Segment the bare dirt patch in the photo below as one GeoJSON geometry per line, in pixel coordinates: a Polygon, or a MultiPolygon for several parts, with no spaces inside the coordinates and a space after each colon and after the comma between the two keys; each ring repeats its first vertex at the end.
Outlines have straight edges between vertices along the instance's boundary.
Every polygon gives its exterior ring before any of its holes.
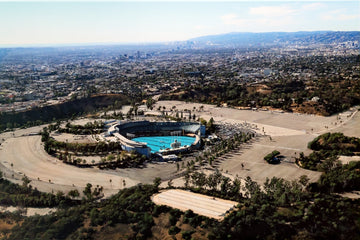
{"type": "Polygon", "coordinates": [[[153,200],[155,204],[162,205],[166,205],[185,211],[190,209],[195,213],[220,220],[224,218],[227,212],[232,210],[238,203],[236,202],[213,197],[182,190],[174,189],[170,190],[167,190],[153,196],[153,200]]]}
{"type": "Polygon", "coordinates": [[[239,152],[229,154],[225,160],[221,161],[218,167],[229,174],[243,178],[250,176],[252,179],[261,183],[265,182],[266,178],[270,179],[273,177],[285,178],[287,180],[294,180],[299,179],[300,176],[307,175],[312,182],[318,180],[321,174],[320,172],[312,171],[300,168],[295,163],[295,158],[301,152],[307,153],[311,151],[306,149],[307,142],[311,140],[313,137],[308,135],[304,135],[300,139],[299,136],[283,137],[274,137],[272,141],[265,137],[260,139],[253,143],[239,148],[239,152]],[[269,164],[262,158],[266,155],[274,150],[278,150],[284,157],[280,164],[269,164]]]}
{"type": "Polygon", "coordinates": [[[54,212],[57,210],[54,208],[31,208],[33,207],[26,208],[9,206],[5,207],[6,206],[0,206],[0,211],[5,212],[5,211],[12,212],[19,211],[23,214],[21,215],[27,216],[42,215],[46,215],[52,212],[54,212]]]}
{"type": "MultiPolygon", "coordinates": [[[[337,120],[337,117],[341,114],[328,117],[295,113],[284,113],[277,111],[263,111],[259,110],[255,111],[249,110],[240,110],[232,108],[222,107],[218,107],[214,105],[195,103],[187,103],[179,101],[158,101],[153,109],[156,109],[160,106],[165,106],[167,110],[175,106],[175,110],[182,110],[186,109],[190,110],[198,117],[202,117],[207,120],[211,117],[215,118],[219,121],[232,121],[245,122],[256,124],[261,124],[267,127],[277,127],[288,130],[290,132],[285,132],[286,135],[291,135],[298,134],[298,132],[291,133],[291,130],[299,131],[303,133],[314,133],[319,131],[328,130],[326,127],[338,127],[341,120],[337,120]],[[337,121],[338,125],[334,125],[337,121]]],[[[347,120],[343,115],[342,120],[345,121],[347,120]]],[[[271,132],[265,129],[265,132],[271,132]]],[[[278,131],[276,130],[272,132],[278,131]]]]}
{"type": "Polygon", "coordinates": [[[352,161],[360,161],[360,156],[339,156],[339,160],[340,160],[342,164],[347,164],[352,161]]]}
{"type": "Polygon", "coordinates": [[[18,224],[14,221],[9,219],[0,219],[0,239],[3,239],[3,237],[7,236],[8,232],[14,227],[18,224]]]}
{"type": "Polygon", "coordinates": [[[353,192],[348,192],[340,194],[339,194],[340,196],[349,198],[354,199],[360,199],[360,191],[351,191],[353,192]]]}
{"type": "Polygon", "coordinates": [[[51,138],[52,137],[56,140],[61,142],[78,143],[93,143],[97,142],[93,135],[77,135],[65,133],[60,133],[62,134],[51,134],[51,138]]]}

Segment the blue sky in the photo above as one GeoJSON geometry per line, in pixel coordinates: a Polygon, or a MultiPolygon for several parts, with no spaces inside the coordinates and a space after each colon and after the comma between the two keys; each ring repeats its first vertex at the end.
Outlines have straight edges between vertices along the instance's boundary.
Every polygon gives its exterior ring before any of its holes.
{"type": "Polygon", "coordinates": [[[233,32],[260,32],[283,31],[287,32],[300,31],[331,30],[339,31],[360,30],[360,1],[232,1],[228,2],[212,1],[147,1],[112,1],[108,2],[90,1],[79,1],[75,2],[63,1],[52,2],[42,1],[8,2],[0,0],[0,45],[27,44],[97,43],[133,43],[156,42],[183,40],[200,36],[233,32]]]}

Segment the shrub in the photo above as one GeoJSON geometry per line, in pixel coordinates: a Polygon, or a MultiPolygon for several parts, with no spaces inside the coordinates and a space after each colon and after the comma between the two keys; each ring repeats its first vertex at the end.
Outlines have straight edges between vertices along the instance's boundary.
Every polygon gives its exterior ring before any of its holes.
{"type": "Polygon", "coordinates": [[[171,227],[170,227],[168,231],[169,235],[175,235],[180,232],[180,228],[176,227],[178,226],[173,226],[171,227]]]}
{"type": "Polygon", "coordinates": [[[281,154],[280,153],[280,152],[276,150],[273,151],[265,156],[264,159],[266,161],[269,163],[277,163],[280,161],[276,158],[275,157],[281,154]]]}
{"type": "Polygon", "coordinates": [[[182,234],[182,238],[186,240],[190,240],[191,239],[191,235],[196,231],[193,230],[191,231],[183,231],[182,234]]]}

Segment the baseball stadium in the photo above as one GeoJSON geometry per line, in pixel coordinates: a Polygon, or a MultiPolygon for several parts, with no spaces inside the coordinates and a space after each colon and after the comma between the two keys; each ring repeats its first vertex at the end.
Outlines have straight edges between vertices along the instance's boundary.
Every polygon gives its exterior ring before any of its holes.
{"type": "Polygon", "coordinates": [[[123,149],[127,151],[135,151],[149,158],[153,154],[162,154],[160,155],[176,154],[182,152],[188,152],[200,147],[200,138],[205,135],[205,126],[195,122],[161,122],[139,121],[122,121],[111,126],[108,130],[108,134],[116,137],[121,144],[123,149]]]}

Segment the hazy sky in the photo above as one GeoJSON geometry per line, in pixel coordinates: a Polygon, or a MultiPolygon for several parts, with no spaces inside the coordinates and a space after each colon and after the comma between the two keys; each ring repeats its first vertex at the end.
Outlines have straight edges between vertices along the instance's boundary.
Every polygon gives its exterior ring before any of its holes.
{"type": "Polygon", "coordinates": [[[138,43],[182,40],[205,35],[233,32],[309,31],[318,30],[360,30],[360,1],[232,1],[228,2],[212,1],[141,1],[113,1],[109,2],[89,1],[70,2],[66,1],[49,2],[45,1],[8,2],[0,0],[0,45],[19,44],[43,44],[109,42],[124,43],[134,42],[138,43]]]}

